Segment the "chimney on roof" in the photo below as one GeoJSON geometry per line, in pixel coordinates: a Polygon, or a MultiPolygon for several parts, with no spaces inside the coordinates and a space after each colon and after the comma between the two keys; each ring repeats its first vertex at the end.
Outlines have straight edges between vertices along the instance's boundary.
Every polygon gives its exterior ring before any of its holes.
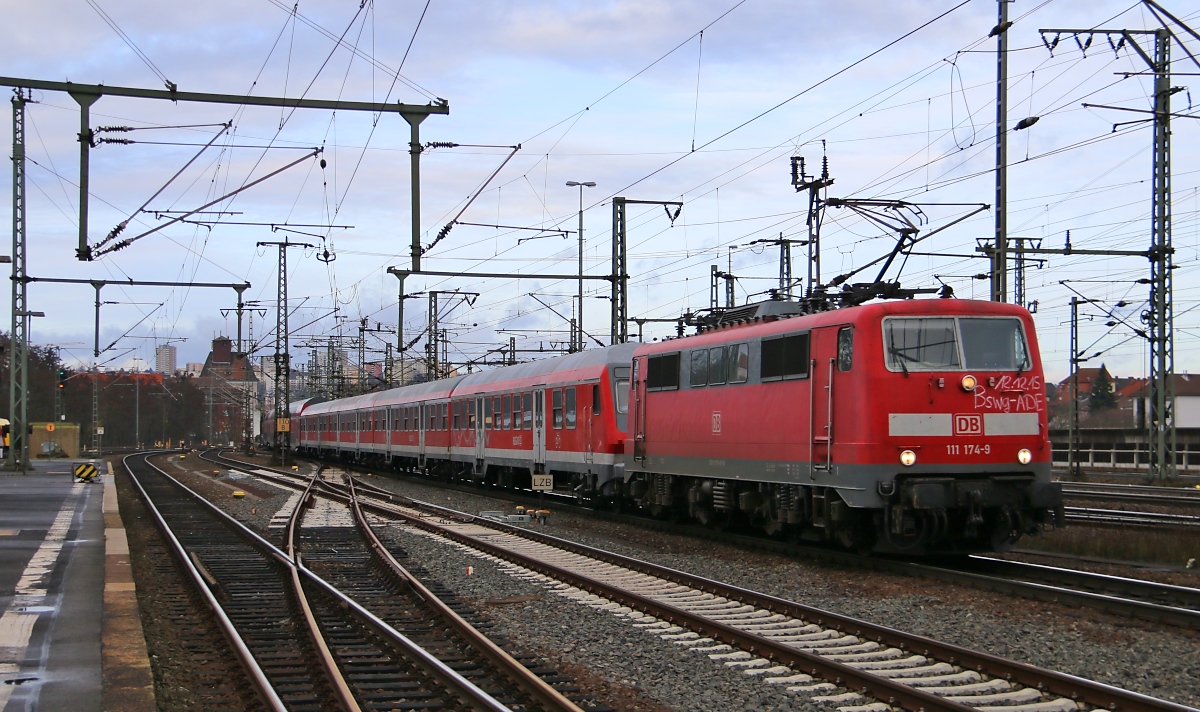
{"type": "Polygon", "coordinates": [[[212,364],[232,364],[232,341],[227,337],[222,336],[214,339],[212,343],[212,364]]]}

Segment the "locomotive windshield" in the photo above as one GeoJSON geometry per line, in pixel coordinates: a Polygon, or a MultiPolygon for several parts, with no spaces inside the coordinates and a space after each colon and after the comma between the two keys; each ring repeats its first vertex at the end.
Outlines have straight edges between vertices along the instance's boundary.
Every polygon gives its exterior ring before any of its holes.
{"type": "Polygon", "coordinates": [[[890,370],[899,371],[973,370],[1022,371],[1030,368],[1031,363],[1020,320],[1015,318],[938,317],[934,318],[904,317],[892,317],[884,320],[884,341],[887,366],[890,370]]]}

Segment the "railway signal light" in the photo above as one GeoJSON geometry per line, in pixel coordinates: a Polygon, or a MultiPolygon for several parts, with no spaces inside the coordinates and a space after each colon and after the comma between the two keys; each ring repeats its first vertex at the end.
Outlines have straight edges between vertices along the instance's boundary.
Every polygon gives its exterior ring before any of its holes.
{"type": "Polygon", "coordinates": [[[65,389],[67,378],[68,380],[68,374],[67,370],[63,368],[59,368],[57,371],[57,389],[65,389]]]}

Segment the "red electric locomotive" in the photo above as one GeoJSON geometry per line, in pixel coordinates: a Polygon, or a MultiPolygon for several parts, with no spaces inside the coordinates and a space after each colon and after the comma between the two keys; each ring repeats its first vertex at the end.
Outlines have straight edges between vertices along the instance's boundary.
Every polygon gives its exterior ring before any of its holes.
{"type": "Polygon", "coordinates": [[[1004,304],[946,299],[884,302],[782,319],[759,319],[690,337],[642,346],[634,355],[630,426],[626,442],[625,482],[619,493],[652,510],[682,510],[701,522],[745,520],[771,533],[787,530],[806,538],[831,538],[849,547],[882,551],[922,552],[1002,549],[1044,524],[1061,520],[1061,486],[1050,481],[1051,451],[1048,440],[1044,383],[1032,320],[1022,307],[1004,304]]]}
{"type": "Polygon", "coordinates": [[[330,402],[307,403],[293,415],[293,445],[304,452],[400,466],[512,488],[547,488],[615,506],[631,505],[661,516],[689,517],[705,524],[743,523],[773,534],[834,541],[859,550],[918,553],[1004,549],[1025,533],[1062,521],[1061,488],[1051,480],[1044,383],[1031,315],[1021,307],[998,303],[942,299],[889,301],[798,316],[791,302],[771,302],[748,309],[762,315],[660,343],[620,345],[330,402]]]}

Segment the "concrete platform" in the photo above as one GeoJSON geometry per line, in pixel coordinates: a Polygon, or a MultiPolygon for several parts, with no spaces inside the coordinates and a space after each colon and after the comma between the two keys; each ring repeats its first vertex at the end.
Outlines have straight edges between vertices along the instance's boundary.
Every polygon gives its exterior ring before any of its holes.
{"type": "Polygon", "coordinates": [[[110,709],[154,709],[153,681],[139,619],[124,530],[116,507],[116,492],[107,463],[96,463],[103,475],[97,484],[75,483],[71,468],[79,461],[35,462],[29,475],[0,471],[0,710],[67,710],[89,712],[110,709]]]}

